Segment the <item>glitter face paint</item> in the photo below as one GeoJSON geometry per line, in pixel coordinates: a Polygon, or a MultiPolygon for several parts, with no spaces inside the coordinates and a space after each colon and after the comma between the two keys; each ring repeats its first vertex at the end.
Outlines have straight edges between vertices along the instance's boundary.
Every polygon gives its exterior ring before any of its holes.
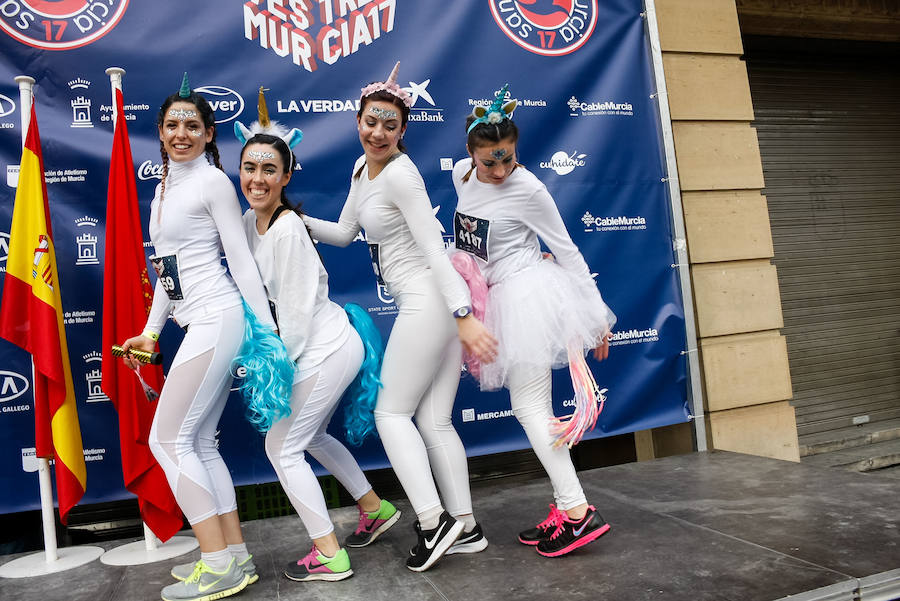
{"type": "Polygon", "coordinates": [[[507,153],[506,149],[501,148],[495,150],[490,153],[492,157],[493,157],[498,160],[502,159],[507,153]]]}
{"type": "Polygon", "coordinates": [[[380,107],[373,106],[368,108],[368,112],[372,114],[377,118],[381,120],[386,121],[391,119],[395,119],[399,116],[395,110],[384,109],[380,107]]]}
{"type": "Polygon", "coordinates": [[[172,118],[176,119],[180,121],[185,121],[186,119],[193,118],[197,117],[197,113],[193,110],[177,109],[173,109],[168,111],[167,115],[172,118]]]}
{"type": "Polygon", "coordinates": [[[276,155],[271,152],[266,152],[260,151],[252,150],[247,152],[247,156],[251,159],[258,163],[262,163],[263,161],[268,160],[274,159],[276,155]]]}

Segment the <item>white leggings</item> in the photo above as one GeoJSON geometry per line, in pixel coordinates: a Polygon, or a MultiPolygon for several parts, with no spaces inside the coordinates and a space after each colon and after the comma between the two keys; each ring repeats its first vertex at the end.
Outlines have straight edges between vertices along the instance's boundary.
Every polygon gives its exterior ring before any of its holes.
{"type": "Polygon", "coordinates": [[[216,430],[228,397],[232,380],[231,364],[242,342],[244,320],[243,307],[237,306],[192,322],[176,355],[163,387],[149,437],[149,445],[154,456],[163,469],[170,487],[182,511],[192,525],[214,516],[226,514],[237,509],[234,487],[229,471],[217,449],[216,430]]]}
{"type": "Polygon", "coordinates": [[[382,385],[374,413],[377,428],[388,458],[415,512],[419,515],[442,506],[434,479],[440,488],[446,508],[453,516],[472,514],[472,506],[465,449],[450,419],[459,381],[462,351],[453,317],[448,310],[431,273],[408,284],[402,294],[395,295],[399,311],[386,346],[381,374],[382,385]]]}
{"type": "Polygon", "coordinates": [[[320,485],[305,457],[306,450],[340,482],[357,501],[372,488],[351,453],[339,442],[325,431],[347,386],[353,381],[362,363],[364,354],[363,345],[356,331],[352,330],[346,343],[323,361],[313,373],[307,373],[295,378],[291,400],[291,415],[276,422],[268,432],[265,441],[266,452],[284,489],[307,530],[310,537],[316,540],[330,533],[334,530],[320,485]]]}
{"type": "Polygon", "coordinates": [[[550,478],[557,507],[562,510],[571,509],[586,502],[585,496],[573,465],[568,448],[564,445],[553,449],[554,439],[549,430],[550,421],[553,416],[551,400],[551,369],[544,367],[517,365],[510,369],[508,383],[512,410],[525,432],[539,460],[550,478]]]}

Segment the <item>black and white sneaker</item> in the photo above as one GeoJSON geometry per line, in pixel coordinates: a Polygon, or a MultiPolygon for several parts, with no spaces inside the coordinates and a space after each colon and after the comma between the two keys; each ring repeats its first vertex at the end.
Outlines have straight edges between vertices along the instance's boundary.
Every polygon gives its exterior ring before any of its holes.
{"type": "Polygon", "coordinates": [[[460,536],[446,552],[446,555],[461,553],[476,553],[482,551],[488,546],[488,542],[484,534],[480,524],[476,524],[472,531],[467,533],[463,532],[460,536]]]}
{"type": "Polygon", "coordinates": [[[418,522],[414,525],[418,538],[417,545],[410,550],[410,556],[407,560],[407,566],[411,571],[421,572],[427,570],[443,556],[464,530],[464,524],[451,516],[448,512],[444,511],[439,518],[439,522],[436,528],[428,530],[421,529],[418,522]]]}

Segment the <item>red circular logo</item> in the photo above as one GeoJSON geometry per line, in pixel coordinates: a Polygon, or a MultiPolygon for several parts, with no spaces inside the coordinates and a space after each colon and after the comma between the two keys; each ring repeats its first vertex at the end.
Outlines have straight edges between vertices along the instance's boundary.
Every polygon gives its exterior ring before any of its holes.
{"type": "Polygon", "coordinates": [[[105,2],[89,2],[85,0],[5,0],[0,6],[0,29],[18,41],[33,47],[49,50],[66,50],[83,46],[91,43],[102,37],[117,25],[128,6],[128,0],[109,0],[105,2]]]}
{"type": "Polygon", "coordinates": [[[580,48],[590,37],[596,25],[598,9],[597,0],[490,0],[490,6],[493,17],[504,33],[515,43],[528,51],[545,56],[558,56],[568,54],[580,48]]]}

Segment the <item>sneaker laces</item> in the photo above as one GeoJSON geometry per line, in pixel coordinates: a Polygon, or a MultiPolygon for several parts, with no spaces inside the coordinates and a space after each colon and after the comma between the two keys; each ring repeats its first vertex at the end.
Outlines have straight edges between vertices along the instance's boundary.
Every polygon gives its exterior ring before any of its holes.
{"type": "Polygon", "coordinates": [[[362,533],[366,532],[365,524],[368,517],[368,513],[361,506],[357,505],[358,510],[359,514],[359,519],[357,528],[354,533],[358,535],[362,533]]]}
{"type": "Polygon", "coordinates": [[[202,560],[198,560],[195,564],[192,572],[189,577],[185,579],[185,582],[199,582],[202,574],[207,571],[212,571],[202,560]]]}
{"type": "Polygon", "coordinates": [[[546,532],[550,527],[559,525],[562,515],[562,514],[554,504],[549,504],[550,510],[547,518],[536,526],[537,528],[546,532]]]}
{"type": "Polygon", "coordinates": [[[314,543],[309,553],[301,559],[297,561],[297,565],[305,565],[309,569],[312,562],[317,559],[317,558],[320,553],[314,543]]]}

